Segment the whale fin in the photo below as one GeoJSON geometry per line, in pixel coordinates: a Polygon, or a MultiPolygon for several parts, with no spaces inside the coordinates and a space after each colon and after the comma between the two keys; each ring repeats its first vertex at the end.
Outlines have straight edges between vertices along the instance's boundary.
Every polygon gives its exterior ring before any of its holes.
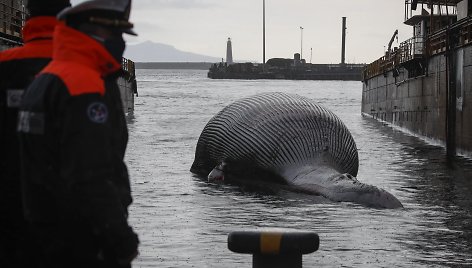
{"type": "Polygon", "coordinates": [[[226,164],[227,163],[223,162],[218,165],[209,173],[207,177],[208,181],[224,181],[225,174],[224,173],[225,168],[226,164]]]}
{"type": "Polygon", "coordinates": [[[366,184],[359,181],[356,178],[349,174],[339,174],[326,178],[320,179],[319,174],[310,173],[305,175],[303,179],[297,181],[293,184],[298,188],[324,196],[324,197],[333,201],[344,202],[351,202],[364,205],[369,207],[382,208],[402,208],[403,206],[397,198],[385,190],[372,185],[366,184]]]}
{"type": "Polygon", "coordinates": [[[370,207],[387,208],[403,208],[403,206],[397,198],[385,190],[372,185],[366,184],[359,181],[354,177],[349,174],[342,174],[332,179],[332,184],[326,193],[330,199],[337,201],[344,201],[353,202],[366,205],[370,207]]]}

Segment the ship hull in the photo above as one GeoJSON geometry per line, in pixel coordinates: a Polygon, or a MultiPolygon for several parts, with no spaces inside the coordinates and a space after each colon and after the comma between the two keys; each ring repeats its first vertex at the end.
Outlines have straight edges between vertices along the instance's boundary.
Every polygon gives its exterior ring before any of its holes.
{"type": "Polygon", "coordinates": [[[472,45],[467,45],[456,49],[450,53],[442,53],[434,55],[422,63],[426,67],[424,75],[413,77],[404,66],[392,69],[382,74],[364,80],[362,96],[362,113],[373,118],[390,123],[403,129],[448,147],[448,150],[472,157],[472,123],[470,119],[472,115],[472,45]]]}
{"type": "Polygon", "coordinates": [[[135,77],[130,80],[127,76],[121,76],[117,78],[117,83],[119,87],[124,111],[126,116],[130,116],[133,115],[134,111],[134,102],[135,94],[137,94],[136,83],[135,77]]]}

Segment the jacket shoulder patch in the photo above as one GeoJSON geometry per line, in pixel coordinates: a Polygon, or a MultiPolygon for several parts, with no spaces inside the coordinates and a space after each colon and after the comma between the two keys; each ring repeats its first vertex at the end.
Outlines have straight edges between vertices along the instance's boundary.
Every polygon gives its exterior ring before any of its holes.
{"type": "Polygon", "coordinates": [[[88,106],[87,111],[87,115],[90,121],[96,123],[101,124],[106,123],[106,122],[108,118],[108,109],[106,105],[102,102],[93,102],[88,106]]]}
{"type": "Polygon", "coordinates": [[[24,89],[7,89],[6,92],[7,96],[6,97],[7,103],[7,107],[10,108],[19,108],[21,103],[22,97],[24,93],[24,89]]]}

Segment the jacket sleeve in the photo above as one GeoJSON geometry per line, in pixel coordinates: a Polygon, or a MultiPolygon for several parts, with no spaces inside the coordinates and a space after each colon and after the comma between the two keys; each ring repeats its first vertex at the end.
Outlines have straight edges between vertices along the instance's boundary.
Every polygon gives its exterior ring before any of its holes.
{"type": "Polygon", "coordinates": [[[110,110],[110,106],[100,94],[85,94],[71,97],[63,104],[59,122],[61,157],[61,177],[64,181],[63,189],[65,189],[63,199],[67,213],[73,213],[70,218],[75,218],[91,226],[97,235],[101,238],[106,255],[118,258],[123,258],[137,252],[138,238],[127,222],[127,208],[123,201],[123,192],[127,192],[130,197],[129,189],[120,184],[116,174],[113,159],[116,159],[112,136],[113,132],[120,131],[112,128],[113,113],[118,111],[110,110]]]}

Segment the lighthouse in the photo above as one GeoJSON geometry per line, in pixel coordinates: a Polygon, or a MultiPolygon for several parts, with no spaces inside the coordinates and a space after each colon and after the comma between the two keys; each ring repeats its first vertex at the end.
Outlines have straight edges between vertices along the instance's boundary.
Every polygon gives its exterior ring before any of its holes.
{"type": "Polygon", "coordinates": [[[228,65],[231,64],[233,64],[232,47],[231,38],[228,38],[227,44],[226,61],[228,65]]]}

